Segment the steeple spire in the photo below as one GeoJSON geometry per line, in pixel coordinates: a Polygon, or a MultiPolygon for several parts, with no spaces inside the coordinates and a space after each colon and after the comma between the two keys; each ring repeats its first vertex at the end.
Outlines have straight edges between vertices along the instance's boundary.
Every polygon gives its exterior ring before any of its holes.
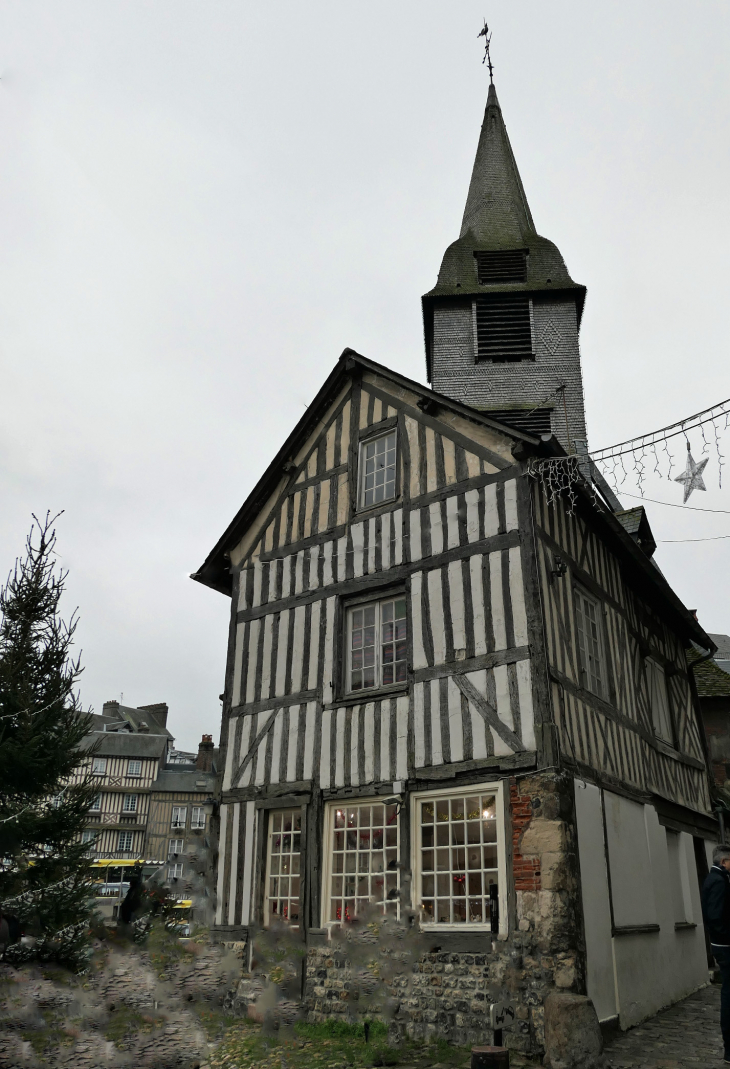
{"type": "Polygon", "coordinates": [[[535,227],[504,122],[494,83],[490,87],[461,228],[461,239],[470,231],[478,242],[493,245],[523,245],[527,237],[535,234],[535,227]]]}
{"type": "Polygon", "coordinates": [[[552,430],[568,451],[585,438],[585,429],[578,335],[586,288],[572,281],[561,254],[553,243],[537,234],[510,143],[494,83],[490,86],[459,238],[446,249],[435,287],[423,297],[424,326],[428,377],[435,390],[536,434],[552,430]]]}

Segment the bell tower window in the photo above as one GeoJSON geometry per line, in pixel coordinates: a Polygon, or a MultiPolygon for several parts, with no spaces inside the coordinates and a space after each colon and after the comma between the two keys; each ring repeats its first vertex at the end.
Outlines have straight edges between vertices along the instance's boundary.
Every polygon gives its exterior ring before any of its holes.
{"type": "Polygon", "coordinates": [[[475,251],[474,255],[476,263],[478,280],[479,285],[514,283],[525,283],[527,279],[526,250],[511,250],[509,251],[475,251]]]}
{"type": "Polygon", "coordinates": [[[534,358],[532,319],[532,302],[525,293],[500,293],[476,297],[473,306],[474,327],[477,361],[502,362],[513,362],[534,358]]]}

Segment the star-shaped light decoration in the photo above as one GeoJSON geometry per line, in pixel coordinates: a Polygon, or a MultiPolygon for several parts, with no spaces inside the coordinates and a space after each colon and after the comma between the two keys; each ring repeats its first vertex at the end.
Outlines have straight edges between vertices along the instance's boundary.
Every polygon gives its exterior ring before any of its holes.
{"type": "Polygon", "coordinates": [[[687,447],[687,464],[685,472],[681,475],[676,477],[674,481],[680,482],[684,484],[684,503],[686,503],[690,495],[694,489],[707,490],[702,478],[702,474],[709,458],[702,459],[699,463],[695,463],[690,451],[690,446],[688,442],[687,447]]]}

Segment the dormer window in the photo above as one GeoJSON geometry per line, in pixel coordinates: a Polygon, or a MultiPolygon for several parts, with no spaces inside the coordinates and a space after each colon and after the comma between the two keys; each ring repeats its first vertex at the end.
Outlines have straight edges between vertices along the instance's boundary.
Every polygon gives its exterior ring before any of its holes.
{"type": "Polygon", "coordinates": [[[493,284],[516,283],[525,283],[527,276],[526,250],[510,250],[508,251],[475,251],[474,255],[476,262],[478,281],[480,285],[493,284]]]}

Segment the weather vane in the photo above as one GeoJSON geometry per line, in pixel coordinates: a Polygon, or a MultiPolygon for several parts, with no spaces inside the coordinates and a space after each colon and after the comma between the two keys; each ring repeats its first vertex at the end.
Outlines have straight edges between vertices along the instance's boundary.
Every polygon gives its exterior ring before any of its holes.
{"type": "Polygon", "coordinates": [[[491,35],[486,21],[485,19],[483,28],[478,35],[478,37],[485,37],[485,54],[482,62],[487,64],[490,77],[490,83],[493,83],[493,66],[490,53],[491,35]]]}

